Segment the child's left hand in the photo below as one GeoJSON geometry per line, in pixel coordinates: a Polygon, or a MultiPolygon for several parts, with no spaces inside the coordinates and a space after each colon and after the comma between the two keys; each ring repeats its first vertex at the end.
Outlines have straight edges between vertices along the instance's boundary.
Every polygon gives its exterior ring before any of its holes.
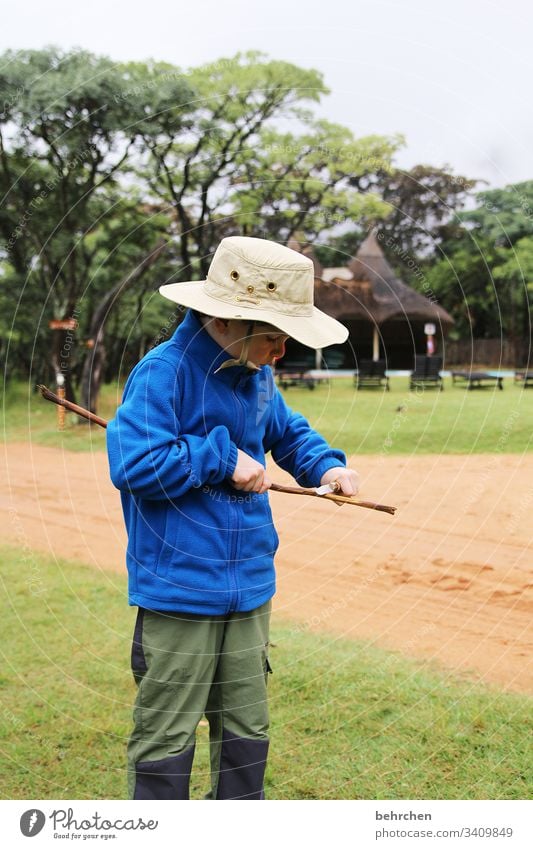
{"type": "Polygon", "coordinates": [[[338,482],[341,488],[342,493],[348,496],[356,495],[359,490],[360,481],[358,473],[354,470],[343,466],[329,469],[321,478],[320,485],[332,484],[334,482],[338,482]]]}

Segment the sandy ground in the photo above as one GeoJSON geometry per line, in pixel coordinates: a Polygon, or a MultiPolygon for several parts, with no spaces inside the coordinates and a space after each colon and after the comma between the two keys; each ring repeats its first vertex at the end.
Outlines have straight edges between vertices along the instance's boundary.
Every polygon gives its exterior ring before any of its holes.
{"type": "MultiPolygon", "coordinates": [[[[533,508],[533,456],[495,454],[465,456],[359,457],[352,464],[362,476],[361,497],[397,506],[396,517],[315,499],[272,493],[271,501],[280,537],[278,560],[278,590],[274,606],[276,619],[291,619],[301,630],[324,631],[350,638],[363,638],[410,657],[433,661],[441,668],[512,691],[533,692],[532,644],[533,580],[532,512],[533,508]]],[[[8,444],[2,454],[2,474],[6,484],[0,502],[1,540],[109,570],[123,571],[125,541],[119,495],[109,481],[105,453],[79,454],[28,444],[8,444]]],[[[284,472],[272,467],[272,478],[281,483],[291,481],[284,472]]]]}

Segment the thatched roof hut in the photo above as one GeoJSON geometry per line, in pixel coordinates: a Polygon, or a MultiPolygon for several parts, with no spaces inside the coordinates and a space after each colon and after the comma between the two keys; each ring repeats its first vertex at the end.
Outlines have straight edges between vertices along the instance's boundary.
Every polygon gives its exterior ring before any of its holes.
{"type": "MultiPolygon", "coordinates": [[[[416,291],[397,278],[385,257],[376,235],[373,230],[363,242],[353,260],[345,267],[321,268],[310,247],[299,248],[295,242],[288,246],[301,250],[315,262],[315,305],[350,328],[350,339],[345,345],[323,350],[324,357],[333,364],[349,368],[356,367],[358,359],[373,358],[385,358],[389,368],[412,368],[415,353],[424,353],[426,349],[425,324],[430,323],[436,326],[435,342],[441,351],[444,339],[453,323],[452,317],[437,302],[427,285],[426,296],[416,291]]],[[[423,272],[415,271],[421,280],[423,272]]]]}

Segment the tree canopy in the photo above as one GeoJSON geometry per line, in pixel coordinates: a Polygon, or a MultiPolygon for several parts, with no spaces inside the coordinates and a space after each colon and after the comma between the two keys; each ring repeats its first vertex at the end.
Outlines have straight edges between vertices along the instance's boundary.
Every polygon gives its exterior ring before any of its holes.
{"type": "Polygon", "coordinates": [[[524,332],[531,278],[533,182],[477,194],[476,208],[464,209],[476,181],[425,164],[403,172],[393,162],[404,141],[400,135],[355,137],[349,128],[316,117],[313,110],[328,92],[321,73],[249,51],[186,71],[164,62],[116,62],[83,50],[50,49],[7,51],[0,62],[0,276],[0,348],[7,374],[30,375],[36,382],[62,374],[71,398],[78,388],[83,404],[95,410],[100,381],[128,368],[172,329],[168,303],[155,294],[160,283],[204,276],[214,249],[224,235],[254,235],[286,243],[294,235],[351,255],[370,226],[378,225],[400,247],[390,259],[402,277],[402,254],[419,258],[446,308],[459,319],[458,327],[475,327],[480,334],[494,333],[489,293],[498,290],[510,333],[524,332]],[[51,320],[70,321],[73,326],[51,331],[51,320]]]}
{"type": "MultiPolygon", "coordinates": [[[[138,325],[158,283],[170,277],[178,280],[204,273],[219,239],[228,233],[250,233],[284,241],[298,228],[312,235],[328,227],[328,215],[343,215],[371,221],[389,208],[377,194],[350,185],[350,180],[373,174],[372,160],[389,163],[401,140],[376,137],[358,140],[345,128],[315,120],[309,108],[327,92],[320,73],[250,52],[186,71],[165,63],[117,62],[82,51],[65,52],[50,47],[40,51],[10,51],[3,56],[0,89],[4,107],[0,120],[0,184],[4,201],[0,218],[3,302],[16,317],[16,328],[7,328],[6,357],[22,372],[29,368],[24,350],[31,328],[33,369],[65,374],[69,395],[80,384],[83,402],[94,409],[105,358],[104,326],[130,288],[135,289],[138,325]],[[54,331],[54,344],[50,342],[49,320],[76,318],[79,329],[54,331]],[[298,132],[282,132],[280,126],[289,121],[298,132]],[[69,357],[63,355],[69,336],[69,357]]],[[[114,323],[115,330],[131,339],[132,327],[114,323]]],[[[147,344],[140,338],[139,351],[147,344]]]]}

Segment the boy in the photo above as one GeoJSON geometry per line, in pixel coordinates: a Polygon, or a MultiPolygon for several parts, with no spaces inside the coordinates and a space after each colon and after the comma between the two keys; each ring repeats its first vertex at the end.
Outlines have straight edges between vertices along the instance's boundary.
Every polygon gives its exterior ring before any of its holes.
{"type": "Polygon", "coordinates": [[[111,477],[121,496],[128,537],[129,604],[138,606],[132,649],[132,669],[138,688],[128,752],[129,797],[136,799],[188,799],[197,724],[205,713],[210,725],[211,799],[261,799],[268,746],[267,680],[270,601],[275,591],[274,557],[278,544],[267,493],[271,483],[264,466],[267,452],[303,486],[315,486],[336,481],[347,496],[357,493],[357,473],[346,468],[345,454],[330,447],[300,415],[289,410],[275,385],[271,366],[282,356],[288,336],[316,349],[345,341],[348,332],[341,324],[313,307],[314,275],[312,261],[297,252],[266,240],[232,236],[220,242],[205,281],[163,285],[160,294],[190,309],[171,340],[150,351],[132,371],[125,388],[122,404],[106,430],[111,477]]]}

